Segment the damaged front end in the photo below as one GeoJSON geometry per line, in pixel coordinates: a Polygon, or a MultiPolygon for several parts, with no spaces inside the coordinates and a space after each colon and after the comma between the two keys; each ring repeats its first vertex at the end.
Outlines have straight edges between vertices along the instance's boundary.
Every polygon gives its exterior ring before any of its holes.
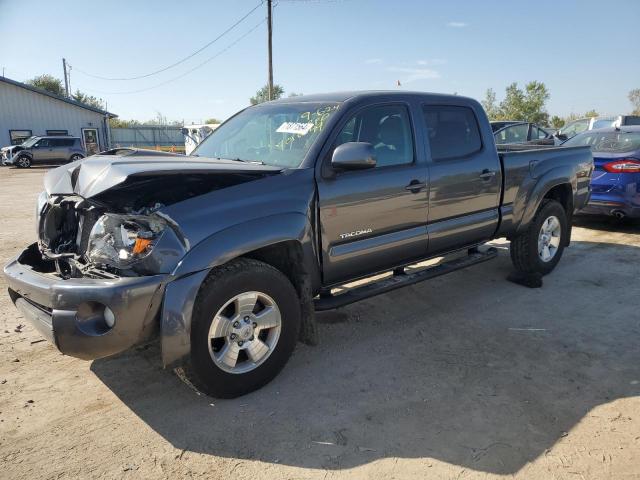
{"type": "Polygon", "coordinates": [[[61,195],[49,195],[44,191],[38,199],[37,214],[38,248],[42,255],[43,266],[64,278],[103,278],[111,276],[136,276],[170,272],[190,248],[189,240],[177,223],[161,211],[165,207],[212,191],[226,188],[263,177],[264,173],[194,173],[163,175],[133,175],[120,184],[87,199],[77,194],[61,195]]]}
{"type": "Polygon", "coordinates": [[[126,277],[167,273],[187,251],[188,243],[176,224],[157,211],[163,204],[134,210],[127,208],[116,210],[110,205],[97,200],[72,195],[47,197],[41,204],[37,217],[38,233],[38,248],[42,256],[41,266],[45,272],[56,272],[62,279],[90,277],[95,278],[126,277]],[[161,250],[160,255],[152,255],[157,249],[161,250]]]}
{"type": "MultiPolygon", "coordinates": [[[[123,154],[98,155],[51,170],[45,177],[45,191],[37,198],[37,240],[5,266],[4,271],[11,300],[34,327],[63,353],[83,359],[93,359],[115,354],[149,339],[157,331],[167,285],[186,280],[174,276],[177,267],[191,249],[189,238],[177,221],[167,214],[175,203],[276,174],[281,170],[271,167],[205,159],[188,160],[179,156],[166,156],[127,152],[123,154]]],[[[191,281],[200,278],[195,274],[185,277],[191,281]]]]}

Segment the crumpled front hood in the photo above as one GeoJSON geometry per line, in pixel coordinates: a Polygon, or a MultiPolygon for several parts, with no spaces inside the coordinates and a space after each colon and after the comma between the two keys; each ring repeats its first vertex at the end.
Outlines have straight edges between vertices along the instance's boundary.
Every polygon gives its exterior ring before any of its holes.
{"type": "Polygon", "coordinates": [[[45,177],[44,182],[45,189],[49,195],[66,195],[75,194],[85,198],[90,198],[123,183],[127,178],[138,175],[166,175],[192,173],[196,174],[219,173],[227,174],[238,173],[278,172],[282,168],[252,163],[246,163],[238,161],[179,155],[151,151],[133,150],[125,150],[120,155],[116,151],[106,152],[59,167],[48,172],[45,177]]]}

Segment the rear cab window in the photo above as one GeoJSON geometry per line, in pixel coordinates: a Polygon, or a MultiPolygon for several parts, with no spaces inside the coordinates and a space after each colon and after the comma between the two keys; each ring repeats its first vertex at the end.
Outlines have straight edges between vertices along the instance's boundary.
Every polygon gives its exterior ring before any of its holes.
{"type": "Polygon", "coordinates": [[[427,133],[432,161],[438,162],[468,156],[478,152],[482,149],[482,141],[475,113],[471,108],[462,106],[434,105],[423,105],[422,109],[427,129],[427,133]]]}

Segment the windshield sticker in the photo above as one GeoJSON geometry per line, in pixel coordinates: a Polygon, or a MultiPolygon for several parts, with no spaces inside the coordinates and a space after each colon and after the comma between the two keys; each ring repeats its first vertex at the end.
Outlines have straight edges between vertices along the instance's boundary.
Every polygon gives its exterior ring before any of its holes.
{"type": "Polygon", "coordinates": [[[285,122],[279,126],[276,132],[281,133],[287,133],[292,134],[305,135],[313,128],[314,124],[312,123],[285,122]]]}

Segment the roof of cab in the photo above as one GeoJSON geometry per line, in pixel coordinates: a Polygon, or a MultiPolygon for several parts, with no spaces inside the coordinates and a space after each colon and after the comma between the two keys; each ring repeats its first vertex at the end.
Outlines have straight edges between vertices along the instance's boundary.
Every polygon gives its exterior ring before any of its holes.
{"type": "MultiPolygon", "coordinates": [[[[366,91],[348,91],[305,95],[283,98],[265,103],[287,103],[310,102],[344,102],[348,100],[358,100],[383,96],[414,97],[436,97],[447,98],[455,96],[451,94],[444,94],[425,92],[397,90],[368,90],[366,91]]],[[[468,97],[455,95],[456,98],[464,99],[468,99],[468,97]]]]}

